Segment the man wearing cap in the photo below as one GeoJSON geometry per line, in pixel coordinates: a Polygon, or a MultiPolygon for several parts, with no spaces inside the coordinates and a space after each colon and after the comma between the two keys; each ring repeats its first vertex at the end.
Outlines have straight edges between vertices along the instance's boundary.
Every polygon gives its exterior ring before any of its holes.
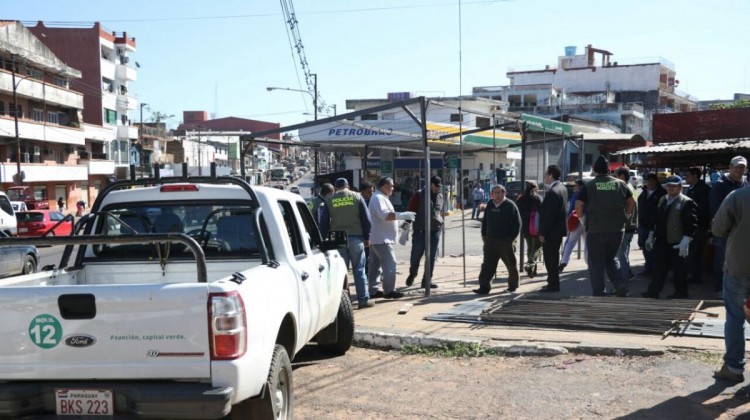
{"type": "Polygon", "coordinates": [[[369,209],[371,217],[372,227],[370,242],[370,260],[368,270],[369,292],[371,297],[381,295],[387,299],[397,299],[403,297],[403,293],[395,291],[396,279],[396,267],[397,261],[393,246],[396,241],[398,233],[398,220],[415,221],[415,212],[396,212],[390,200],[394,187],[394,180],[389,177],[384,177],[379,180],[376,191],[370,200],[369,209]],[[378,289],[379,284],[378,278],[382,275],[382,291],[378,289]]]}
{"type": "Polygon", "coordinates": [[[621,244],[626,222],[632,215],[635,205],[632,193],[622,181],[609,175],[609,161],[603,156],[599,156],[593,167],[596,177],[584,184],[579,193],[576,203],[576,213],[582,221],[585,215],[586,246],[588,250],[588,271],[593,296],[605,296],[605,271],[615,287],[617,296],[626,297],[629,292],[626,279],[622,278],[616,256],[621,244]]]}
{"type": "Polygon", "coordinates": [[[361,194],[350,190],[347,178],[339,178],[335,182],[336,191],[330,196],[322,210],[322,219],[321,232],[325,236],[329,230],[346,232],[348,239],[347,247],[339,251],[347,266],[351,263],[359,309],[372,307],[373,303],[369,301],[369,297],[365,265],[365,247],[369,245],[371,226],[368,209],[361,194]]]}
{"type": "Polygon", "coordinates": [[[661,198],[657,208],[654,230],[650,232],[645,247],[653,249],[655,260],[654,274],[646,292],[642,293],[643,297],[658,299],[666,281],[670,267],[673,271],[674,294],[668,296],[669,299],[684,299],[688,297],[687,271],[687,258],[689,254],[689,245],[693,238],[697,227],[697,207],[694,201],[682,193],[682,178],[674,174],[666,179],[667,195],[661,198]]]}
{"type": "Polygon", "coordinates": [[[321,187],[319,193],[315,195],[308,205],[319,227],[320,227],[322,223],[321,212],[321,208],[324,207],[327,200],[331,195],[334,191],[333,185],[329,183],[324,183],[321,187]]]}
{"type": "Polygon", "coordinates": [[[413,224],[413,229],[409,274],[406,280],[406,286],[411,286],[418,272],[422,257],[425,253],[425,234],[426,230],[425,221],[426,217],[430,217],[430,274],[424,273],[421,284],[421,288],[425,288],[429,284],[430,289],[439,287],[431,282],[443,223],[443,197],[441,193],[442,182],[440,176],[432,176],[430,180],[430,209],[427,208],[426,189],[419,190],[412,196],[406,210],[416,213],[416,218],[413,224]]]}
{"type": "Polygon", "coordinates": [[[742,188],[731,192],[722,203],[712,222],[712,231],[715,237],[726,238],[726,256],[724,266],[723,290],[726,319],[724,331],[725,347],[724,363],[721,369],[714,372],[714,378],[737,383],[744,381],[744,370],[746,362],[745,351],[745,320],[750,311],[745,304],[746,299],[750,294],[750,260],[747,256],[747,239],[750,235],[750,189],[742,188]]]}
{"type": "MultiPolygon", "coordinates": [[[[747,167],[747,160],[742,156],[735,156],[730,163],[729,171],[727,175],[721,175],[718,182],[713,183],[709,197],[709,207],[710,217],[713,219],[724,199],[733,191],[741,187],[747,186],[747,182],[743,180],[743,176],[747,167]]],[[[722,298],[722,294],[723,270],[725,258],[726,239],[719,237],[713,237],[712,241],[714,248],[714,287],[717,294],[717,298],[722,298]]]]}

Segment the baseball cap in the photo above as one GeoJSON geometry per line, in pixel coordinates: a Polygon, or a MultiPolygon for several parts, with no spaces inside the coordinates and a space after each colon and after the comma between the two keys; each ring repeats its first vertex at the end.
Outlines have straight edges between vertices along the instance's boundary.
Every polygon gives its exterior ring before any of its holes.
{"type": "Polygon", "coordinates": [[[348,181],[347,179],[342,177],[343,178],[338,178],[335,182],[335,188],[341,188],[348,187],[348,181]]]}
{"type": "Polygon", "coordinates": [[[682,179],[680,176],[676,175],[672,175],[666,178],[666,184],[669,185],[682,185],[682,179]]]}
{"type": "Polygon", "coordinates": [[[440,177],[438,176],[432,176],[430,180],[431,184],[440,187],[442,186],[442,181],[440,177]]]}
{"type": "Polygon", "coordinates": [[[734,166],[743,165],[747,167],[747,160],[744,158],[746,157],[740,156],[739,155],[732,158],[731,162],[731,166],[734,167],[734,166]]]}

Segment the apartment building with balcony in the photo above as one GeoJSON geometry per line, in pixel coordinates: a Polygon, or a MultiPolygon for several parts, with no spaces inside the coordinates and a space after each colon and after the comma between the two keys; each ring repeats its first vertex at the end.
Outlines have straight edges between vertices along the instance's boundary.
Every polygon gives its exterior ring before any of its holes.
{"type": "Polygon", "coordinates": [[[40,22],[27,28],[62,60],[81,71],[81,78],[71,83],[71,88],[83,94],[82,126],[85,137],[85,144],[75,150],[80,163],[88,167],[88,179],[84,189],[87,203],[94,200],[99,190],[110,179],[126,177],[135,142],[138,138],[138,128],[134,125],[128,113],[138,108],[139,102],[130,85],[137,80],[136,64],[132,57],[136,50],[136,40],[125,32],[108,31],[98,21],[87,27],[58,27],[40,22]]]}
{"type": "Polygon", "coordinates": [[[678,89],[679,83],[674,64],[663,58],[640,59],[633,62],[612,60],[613,53],[587,45],[583,54],[576,54],[576,46],[565,47],[565,54],[558,57],[557,66],[546,66],[542,69],[512,70],[505,73],[511,84],[503,86],[482,86],[473,88],[473,95],[509,102],[509,111],[536,115],[552,118],[568,115],[603,121],[619,127],[622,133],[639,134],[650,139],[653,114],[692,111],[698,109],[696,99],[678,89]]]}
{"type": "Polygon", "coordinates": [[[15,184],[22,184],[31,188],[38,200],[48,200],[53,209],[58,197],[65,197],[70,207],[81,197],[81,188],[88,180],[88,165],[80,164],[78,151],[86,146],[86,135],[82,122],[82,112],[84,105],[84,95],[72,89],[71,84],[81,78],[81,71],[68,65],[18,21],[0,21],[0,182],[4,191],[15,184]]]}

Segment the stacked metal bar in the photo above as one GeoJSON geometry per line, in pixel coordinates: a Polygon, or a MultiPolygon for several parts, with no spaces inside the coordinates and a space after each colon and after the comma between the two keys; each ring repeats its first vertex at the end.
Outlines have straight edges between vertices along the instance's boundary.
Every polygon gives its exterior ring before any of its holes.
{"type": "Polygon", "coordinates": [[[693,312],[702,306],[702,301],[694,300],[675,300],[627,299],[612,297],[575,297],[555,299],[524,298],[495,303],[480,314],[480,321],[490,324],[547,327],[563,329],[579,329],[650,334],[664,334],[671,331],[677,321],[690,319],[693,312]]]}

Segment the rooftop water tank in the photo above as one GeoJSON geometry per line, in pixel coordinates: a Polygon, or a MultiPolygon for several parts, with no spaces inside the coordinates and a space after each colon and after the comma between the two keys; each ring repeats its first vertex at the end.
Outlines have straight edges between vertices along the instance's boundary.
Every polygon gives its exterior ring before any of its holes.
{"type": "Polygon", "coordinates": [[[565,56],[575,56],[577,47],[575,46],[566,46],[565,49],[565,56]]]}

